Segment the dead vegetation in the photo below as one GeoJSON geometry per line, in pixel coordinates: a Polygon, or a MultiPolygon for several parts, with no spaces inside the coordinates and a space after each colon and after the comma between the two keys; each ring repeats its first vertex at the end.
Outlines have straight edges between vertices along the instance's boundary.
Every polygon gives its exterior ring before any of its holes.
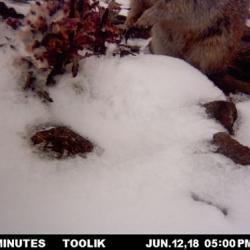
{"type": "Polygon", "coordinates": [[[212,143],[217,146],[216,152],[222,154],[230,159],[237,164],[244,165],[250,165],[250,148],[247,147],[241,144],[230,136],[230,135],[224,132],[221,132],[214,135],[212,143]]]}
{"type": "Polygon", "coordinates": [[[35,132],[31,137],[31,141],[33,145],[37,148],[39,152],[51,158],[62,159],[79,155],[80,156],[86,156],[86,154],[92,152],[94,148],[94,146],[91,142],[69,128],[61,126],[56,126],[52,127],[46,127],[40,130],[35,132]]]}

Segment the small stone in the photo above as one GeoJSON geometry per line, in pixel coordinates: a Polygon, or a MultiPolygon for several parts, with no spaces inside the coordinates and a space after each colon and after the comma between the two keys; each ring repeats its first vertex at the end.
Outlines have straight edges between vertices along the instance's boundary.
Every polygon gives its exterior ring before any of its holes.
{"type": "Polygon", "coordinates": [[[234,133],[233,128],[234,124],[237,119],[238,116],[236,107],[234,103],[226,101],[214,101],[203,105],[206,109],[207,114],[212,118],[214,118],[218,121],[227,129],[230,134],[232,134],[234,133]]]}
{"type": "Polygon", "coordinates": [[[237,164],[246,165],[250,165],[250,148],[241,144],[230,136],[230,135],[224,132],[218,132],[220,133],[216,133],[213,137],[213,144],[217,146],[217,148],[216,152],[222,154],[227,157],[229,158],[237,164]]]}

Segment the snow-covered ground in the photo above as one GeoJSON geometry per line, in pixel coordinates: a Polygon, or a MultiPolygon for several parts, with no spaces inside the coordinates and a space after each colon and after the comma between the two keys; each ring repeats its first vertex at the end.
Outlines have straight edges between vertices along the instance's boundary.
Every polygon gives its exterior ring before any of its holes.
{"type": "MultiPolygon", "coordinates": [[[[250,233],[250,168],[237,165],[223,156],[213,153],[210,141],[214,133],[224,130],[220,124],[208,118],[200,104],[215,100],[224,100],[225,96],[201,73],[183,61],[164,56],[142,55],[134,57],[116,58],[108,56],[100,58],[90,58],[82,63],[79,76],[73,79],[70,74],[61,77],[57,86],[50,90],[54,103],[48,106],[44,104],[37,98],[31,96],[25,97],[20,87],[20,68],[15,64],[17,53],[4,46],[0,51],[0,140],[0,233],[250,233]],[[79,157],[66,160],[51,160],[42,158],[35,154],[28,141],[30,131],[34,126],[45,123],[54,123],[67,125],[96,144],[96,150],[85,159],[79,157]],[[223,214],[226,209],[227,215],[223,214]]],[[[235,137],[241,142],[250,146],[250,137],[248,130],[250,125],[249,98],[244,98],[237,105],[240,117],[235,137]]],[[[1,25],[1,42],[9,31],[1,25]]]]}

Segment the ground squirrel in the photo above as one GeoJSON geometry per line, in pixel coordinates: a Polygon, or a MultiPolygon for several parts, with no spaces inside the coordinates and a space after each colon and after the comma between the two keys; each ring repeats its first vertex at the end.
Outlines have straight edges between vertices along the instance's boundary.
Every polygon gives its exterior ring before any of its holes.
{"type": "Polygon", "coordinates": [[[151,26],[152,39],[150,45],[152,53],[157,54],[161,54],[181,58],[188,62],[206,74],[212,74],[224,71],[236,55],[240,49],[242,37],[246,26],[245,22],[248,14],[249,0],[131,0],[131,9],[128,15],[126,24],[130,27],[134,25],[137,26],[151,26]]]}

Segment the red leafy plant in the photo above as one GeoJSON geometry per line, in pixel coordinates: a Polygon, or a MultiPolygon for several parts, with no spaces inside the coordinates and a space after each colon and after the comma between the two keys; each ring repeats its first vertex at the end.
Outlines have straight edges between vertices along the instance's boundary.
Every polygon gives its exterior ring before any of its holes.
{"type": "MultiPolygon", "coordinates": [[[[25,24],[23,28],[23,38],[26,49],[30,56],[24,60],[29,62],[29,77],[25,87],[28,88],[34,85],[35,78],[31,71],[35,68],[47,73],[46,84],[49,85],[55,83],[54,76],[65,72],[67,66],[71,64],[72,74],[75,78],[78,72],[79,60],[92,55],[102,55],[106,53],[107,49],[107,44],[112,43],[121,48],[125,48],[121,43],[124,31],[120,25],[116,25],[120,10],[120,5],[113,0],[111,0],[107,6],[103,7],[98,0],[48,0],[46,1],[33,3],[30,11],[25,20],[25,24]]],[[[125,53],[120,49],[120,54],[125,53]]]]}

